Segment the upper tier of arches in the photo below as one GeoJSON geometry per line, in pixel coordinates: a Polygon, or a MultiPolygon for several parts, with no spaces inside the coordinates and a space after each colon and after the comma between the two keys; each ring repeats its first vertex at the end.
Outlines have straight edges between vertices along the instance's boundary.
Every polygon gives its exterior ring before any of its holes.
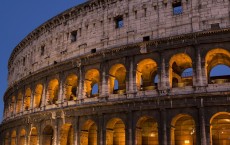
{"type": "MultiPolygon", "coordinates": [[[[227,89],[230,83],[230,75],[218,76],[210,76],[210,71],[216,66],[221,65],[225,65],[229,68],[230,54],[228,49],[218,48],[212,48],[205,52],[205,57],[193,59],[194,58],[194,54],[190,52],[181,52],[168,54],[172,56],[168,58],[162,57],[161,59],[154,54],[149,54],[141,55],[134,59],[127,59],[122,58],[104,63],[76,67],[63,73],[63,71],[55,75],[51,72],[50,77],[43,78],[39,81],[32,80],[28,85],[18,87],[18,90],[7,96],[5,96],[5,103],[4,118],[10,118],[31,111],[38,111],[44,108],[49,109],[83,103],[96,103],[99,98],[106,98],[109,100],[120,99],[124,99],[128,96],[126,95],[135,94],[140,97],[143,97],[147,95],[154,97],[165,95],[176,94],[190,94],[195,92],[197,87],[207,87],[206,90],[211,92],[215,91],[215,87],[218,86],[218,92],[221,91],[221,85],[224,92],[227,89]]],[[[224,71],[230,73],[229,69],[224,71]]],[[[198,57],[201,53],[197,53],[198,57]]]]}

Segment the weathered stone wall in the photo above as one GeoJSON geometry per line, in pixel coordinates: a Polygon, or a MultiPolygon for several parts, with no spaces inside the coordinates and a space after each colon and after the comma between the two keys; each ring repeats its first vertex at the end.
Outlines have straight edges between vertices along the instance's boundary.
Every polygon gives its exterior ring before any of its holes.
{"type": "Polygon", "coordinates": [[[116,0],[104,1],[94,0],[70,9],[46,22],[26,37],[14,50],[9,61],[9,70],[8,83],[11,85],[26,76],[48,66],[50,66],[68,59],[91,53],[91,49],[96,49],[98,51],[112,48],[136,42],[142,42],[144,36],[150,36],[151,40],[178,35],[211,29],[211,24],[217,24],[212,28],[218,28],[218,23],[220,28],[225,28],[229,27],[229,1],[225,0],[221,1],[217,0],[208,1],[210,0],[182,0],[183,13],[179,15],[174,15],[172,5],[174,1],[168,0],[130,0],[116,0]],[[124,24],[123,28],[116,28],[115,23],[115,18],[122,15],[124,24]],[[76,42],[71,42],[71,32],[77,31],[77,38],[76,42]],[[44,47],[44,54],[41,56],[41,47],[44,47]]]}

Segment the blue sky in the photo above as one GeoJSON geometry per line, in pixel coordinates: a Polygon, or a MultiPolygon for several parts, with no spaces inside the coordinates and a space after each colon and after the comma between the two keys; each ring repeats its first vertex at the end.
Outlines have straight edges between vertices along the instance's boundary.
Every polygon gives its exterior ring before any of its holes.
{"type": "Polygon", "coordinates": [[[17,44],[28,34],[34,29],[49,19],[65,10],[85,1],[87,0],[2,0],[0,3],[0,41],[0,121],[2,117],[3,105],[3,100],[2,98],[7,88],[7,67],[8,59],[12,51],[17,44]]]}
{"type": "MultiPolygon", "coordinates": [[[[10,54],[15,46],[29,33],[34,29],[49,19],[65,10],[85,1],[87,0],[2,0],[0,3],[0,17],[1,21],[0,26],[0,121],[2,117],[3,105],[2,98],[7,87],[7,64],[10,54]]],[[[229,74],[229,72],[223,71],[221,67],[217,68],[214,73],[215,74],[221,73],[225,74],[229,74]]]]}

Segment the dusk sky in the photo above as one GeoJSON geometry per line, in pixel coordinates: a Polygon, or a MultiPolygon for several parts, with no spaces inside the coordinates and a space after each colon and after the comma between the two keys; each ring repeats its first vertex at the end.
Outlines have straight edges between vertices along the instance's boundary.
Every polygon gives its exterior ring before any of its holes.
{"type": "Polygon", "coordinates": [[[0,17],[1,21],[0,26],[0,121],[2,120],[3,104],[3,96],[7,88],[7,66],[8,60],[12,51],[17,44],[33,30],[46,21],[51,18],[71,7],[72,7],[77,5],[87,0],[21,0],[4,0],[0,2],[0,17]]]}
{"type": "MultiPolygon", "coordinates": [[[[2,120],[3,102],[3,96],[7,88],[7,65],[9,57],[12,51],[17,44],[28,34],[33,30],[46,21],[67,9],[79,4],[86,0],[2,0],[0,3],[0,16],[1,20],[0,27],[0,120],[2,120]]],[[[217,69],[217,72],[221,73],[229,74],[229,71],[224,71],[221,69],[217,69]]]]}

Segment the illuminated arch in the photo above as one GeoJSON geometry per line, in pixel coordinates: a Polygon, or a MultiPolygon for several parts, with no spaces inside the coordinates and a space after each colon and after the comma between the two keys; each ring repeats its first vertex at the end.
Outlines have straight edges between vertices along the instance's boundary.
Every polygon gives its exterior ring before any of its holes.
{"type": "Polygon", "coordinates": [[[73,145],[74,143],[74,133],[73,128],[71,124],[64,124],[64,126],[63,124],[61,128],[60,139],[60,145],[73,145]]]}
{"type": "Polygon", "coordinates": [[[184,71],[189,68],[192,68],[192,60],[187,54],[183,53],[179,53],[172,56],[169,63],[169,77],[170,87],[179,87],[188,86],[192,86],[192,72],[187,72],[190,74],[188,75],[183,75],[184,71]]]}
{"type": "Polygon", "coordinates": [[[16,111],[16,113],[20,113],[21,112],[22,102],[23,96],[21,92],[18,94],[17,100],[16,111]]]}
{"type": "Polygon", "coordinates": [[[95,122],[91,120],[89,120],[85,122],[81,129],[80,139],[81,145],[97,145],[97,126],[95,122]]]}
{"type": "Polygon", "coordinates": [[[43,129],[42,136],[42,145],[53,145],[54,140],[53,136],[54,138],[54,131],[52,127],[48,125],[49,126],[47,126],[43,129]]]}
{"type": "Polygon", "coordinates": [[[66,79],[65,84],[65,99],[69,101],[74,100],[78,99],[77,98],[77,76],[73,74],[69,75],[66,79]]]}
{"type": "Polygon", "coordinates": [[[106,145],[125,145],[126,138],[125,129],[125,125],[121,119],[117,118],[115,118],[111,119],[107,124],[106,129],[106,145]]]}
{"type": "Polygon", "coordinates": [[[158,126],[157,122],[153,119],[149,117],[143,117],[139,119],[136,126],[136,145],[157,145],[159,144],[158,137],[158,126]]]}
{"type": "Polygon", "coordinates": [[[11,145],[16,145],[16,143],[17,135],[15,129],[11,134],[11,145]]]}
{"type": "Polygon", "coordinates": [[[85,92],[87,97],[94,97],[100,95],[98,94],[99,92],[100,76],[100,74],[98,70],[96,69],[91,69],[87,71],[85,75],[85,84],[84,82],[85,87],[83,88],[85,88],[85,92]],[[99,86],[95,89],[98,89],[96,90],[97,91],[93,90],[98,93],[92,94],[92,89],[94,85],[95,87],[95,85],[99,86]]]}
{"type": "Polygon", "coordinates": [[[47,103],[50,105],[51,104],[56,104],[56,102],[58,99],[59,84],[59,81],[56,79],[54,79],[49,82],[47,93],[48,91],[48,99],[47,103]]]}
{"type": "Polygon", "coordinates": [[[136,79],[137,89],[140,90],[151,90],[155,89],[156,85],[154,84],[154,80],[157,75],[157,64],[154,60],[147,58],[149,59],[145,59],[141,61],[137,64],[136,79]]]}
{"type": "Polygon", "coordinates": [[[14,110],[16,103],[16,97],[14,96],[13,95],[10,103],[10,115],[13,115],[14,114],[14,110]]]}
{"type": "Polygon", "coordinates": [[[112,93],[117,94],[117,93],[119,94],[123,94],[125,92],[126,88],[126,69],[124,65],[122,64],[117,64],[113,65],[110,69],[109,74],[110,75],[109,80],[110,91],[111,95],[112,93]],[[115,86],[115,82],[116,80],[117,82],[117,84],[116,85],[119,85],[117,86],[115,86]],[[116,87],[119,89],[117,90],[113,89],[116,87]]]}
{"type": "Polygon", "coordinates": [[[206,76],[207,74],[208,82],[210,83],[212,82],[210,78],[210,73],[213,68],[218,65],[225,65],[229,67],[230,67],[230,52],[224,49],[220,48],[216,48],[211,50],[206,54],[205,60],[206,76]]]}
{"type": "Polygon", "coordinates": [[[37,129],[38,128],[34,127],[31,129],[30,136],[29,145],[37,145],[38,143],[38,134],[37,129]]]}
{"type": "Polygon", "coordinates": [[[25,145],[26,141],[26,133],[25,129],[22,129],[19,134],[19,136],[18,145],[25,145]]]}
{"type": "Polygon", "coordinates": [[[34,108],[39,108],[41,105],[41,101],[43,90],[43,85],[39,84],[38,83],[35,89],[34,98],[34,108]]]}
{"type": "Polygon", "coordinates": [[[25,93],[24,100],[24,109],[27,110],[30,108],[30,103],[32,92],[30,88],[27,88],[25,93]]]}
{"type": "Polygon", "coordinates": [[[213,115],[213,116],[210,120],[211,127],[210,128],[210,132],[211,144],[216,145],[226,145],[230,144],[229,136],[230,132],[230,113],[226,112],[220,112],[213,115]]]}
{"type": "Polygon", "coordinates": [[[186,144],[191,145],[196,145],[196,131],[194,118],[189,115],[185,114],[180,114],[173,118],[173,119],[171,123],[172,128],[171,129],[171,144],[174,145],[182,145],[186,144]]]}

